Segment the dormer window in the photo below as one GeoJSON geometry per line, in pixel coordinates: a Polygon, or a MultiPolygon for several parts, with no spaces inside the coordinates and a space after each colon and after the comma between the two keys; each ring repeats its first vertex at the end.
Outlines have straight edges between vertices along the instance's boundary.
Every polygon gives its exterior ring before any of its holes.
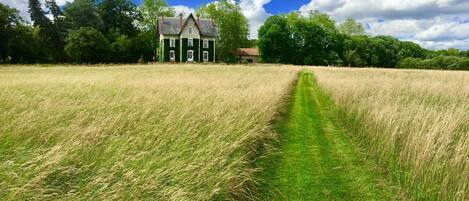
{"type": "Polygon", "coordinates": [[[188,30],[189,34],[192,34],[193,33],[193,29],[191,25],[188,30]]]}

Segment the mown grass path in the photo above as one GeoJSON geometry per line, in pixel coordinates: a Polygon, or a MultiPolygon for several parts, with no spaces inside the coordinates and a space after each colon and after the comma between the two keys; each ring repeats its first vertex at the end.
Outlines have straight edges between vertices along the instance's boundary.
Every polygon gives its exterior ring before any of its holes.
{"type": "Polygon", "coordinates": [[[278,151],[261,160],[260,164],[263,168],[264,188],[267,192],[262,193],[267,200],[397,200],[397,189],[389,185],[388,180],[373,163],[363,159],[363,153],[348,138],[331,111],[331,105],[327,97],[316,85],[312,73],[304,71],[300,76],[287,113],[284,118],[279,121],[276,129],[280,136],[277,146],[278,151]]]}

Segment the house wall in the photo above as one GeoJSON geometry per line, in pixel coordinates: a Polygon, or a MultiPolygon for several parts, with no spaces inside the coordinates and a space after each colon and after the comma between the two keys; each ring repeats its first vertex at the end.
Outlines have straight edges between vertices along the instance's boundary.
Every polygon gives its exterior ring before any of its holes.
{"type": "Polygon", "coordinates": [[[165,36],[161,37],[160,45],[161,49],[160,57],[160,61],[166,62],[170,62],[170,58],[169,55],[171,50],[174,50],[175,52],[175,62],[179,62],[180,60],[180,41],[179,36],[175,35],[176,36],[165,36]],[[176,42],[175,47],[170,47],[170,39],[175,39],[176,42]]]}
{"type": "Polygon", "coordinates": [[[202,53],[205,51],[208,51],[209,53],[209,62],[213,62],[214,60],[215,48],[214,50],[215,46],[214,40],[216,39],[209,37],[201,37],[200,44],[200,50],[201,52],[200,57],[200,61],[204,62],[203,61],[203,57],[202,53]],[[205,39],[209,40],[209,47],[207,48],[203,48],[203,39],[205,39]]]}
{"type": "Polygon", "coordinates": [[[182,31],[181,34],[181,38],[189,38],[200,39],[200,33],[197,27],[193,18],[189,18],[189,19],[186,25],[182,31]],[[189,27],[192,27],[193,29],[193,33],[191,34],[189,34],[189,27]]]}
{"type": "Polygon", "coordinates": [[[187,62],[187,51],[189,50],[193,50],[194,52],[194,62],[200,62],[199,53],[199,39],[193,39],[193,47],[188,47],[188,39],[186,38],[182,38],[182,62],[187,62]]]}

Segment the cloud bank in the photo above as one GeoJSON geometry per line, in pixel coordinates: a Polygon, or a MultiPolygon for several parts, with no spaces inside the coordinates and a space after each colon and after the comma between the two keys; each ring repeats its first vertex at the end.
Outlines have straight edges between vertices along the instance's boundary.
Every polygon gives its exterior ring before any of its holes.
{"type": "Polygon", "coordinates": [[[361,22],[367,27],[367,32],[373,35],[391,35],[403,40],[414,41],[426,48],[433,49],[444,49],[452,47],[463,49],[469,49],[469,0],[382,0],[378,1],[374,0],[314,0],[299,9],[301,13],[306,14],[311,11],[316,10],[327,13],[339,22],[348,17],[352,17],[361,22]]]}

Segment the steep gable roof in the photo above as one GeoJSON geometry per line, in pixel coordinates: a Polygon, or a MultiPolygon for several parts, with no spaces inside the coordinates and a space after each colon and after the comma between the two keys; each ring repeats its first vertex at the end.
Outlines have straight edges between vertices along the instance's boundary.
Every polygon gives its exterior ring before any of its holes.
{"type": "Polygon", "coordinates": [[[163,17],[159,18],[158,23],[158,25],[159,33],[165,35],[179,35],[187,24],[190,18],[191,19],[192,18],[195,22],[196,25],[200,31],[200,35],[205,36],[211,37],[215,37],[216,35],[216,29],[215,24],[213,20],[205,19],[195,19],[193,15],[191,13],[185,20],[181,21],[181,18],[175,17],[163,17]]]}

